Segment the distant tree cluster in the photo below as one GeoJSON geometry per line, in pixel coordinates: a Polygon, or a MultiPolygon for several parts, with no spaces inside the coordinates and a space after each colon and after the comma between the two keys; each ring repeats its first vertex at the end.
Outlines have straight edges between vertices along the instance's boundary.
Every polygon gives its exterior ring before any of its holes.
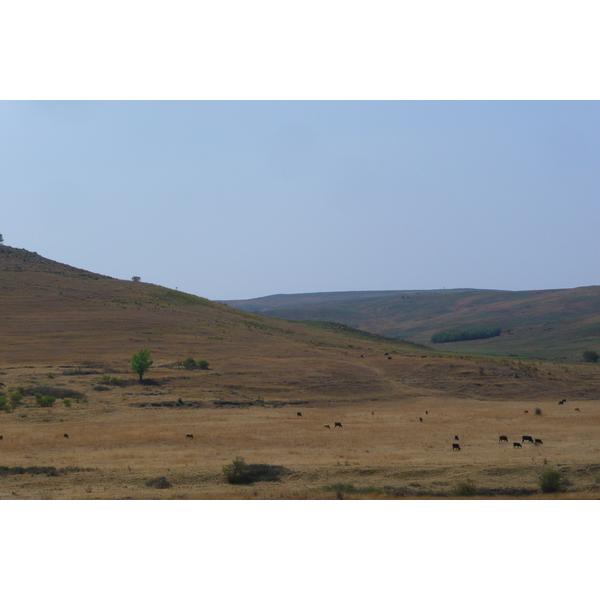
{"type": "Polygon", "coordinates": [[[0,236],[0,245],[4,243],[3,235],[1,233],[0,236]]]}
{"type": "Polygon", "coordinates": [[[461,327],[442,331],[434,334],[431,338],[431,342],[436,343],[442,343],[462,341],[482,339],[498,336],[501,334],[501,328],[497,327],[461,327]]]}

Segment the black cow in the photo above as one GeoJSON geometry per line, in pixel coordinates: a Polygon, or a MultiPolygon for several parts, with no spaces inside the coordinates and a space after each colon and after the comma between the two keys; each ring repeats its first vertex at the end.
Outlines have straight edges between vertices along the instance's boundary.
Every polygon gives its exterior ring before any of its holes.
{"type": "Polygon", "coordinates": [[[334,428],[341,427],[342,427],[342,423],[338,422],[335,422],[334,427],[334,428]]]}
{"type": "Polygon", "coordinates": [[[459,441],[459,436],[454,436],[454,439],[457,441],[459,441]]]}
{"type": "Polygon", "coordinates": [[[1,434],[0,436],[0,440],[3,440],[3,436],[1,434]]]}
{"type": "Polygon", "coordinates": [[[461,449],[459,444],[455,443],[453,443],[452,446],[452,451],[458,450],[460,451],[461,449]]]}
{"type": "Polygon", "coordinates": [[[393,358],[390,356],[388,356],[388,360],[391,360],[393,358]]]}
{"type": "Polygon", "coordinates": [[[524,435],[523,437],[522,435],[522,442],[529,441],[530,443],[534,443],[533,437],[524,435]]]}
{"type": "Polygon", "coordinates": [[[423,421],[422,417],[419,417],[420,422],[424,422],[423,421]]]}
{"type": "Polygon", "coordinates": [[[301,412],[297,412],[297,416],[300,417],[302,417],[302,413],[301,412]]]}
{"type": "Polygon", "coordinates": [[[522,447],[521,443],[515,442],[513,444],[514,449],[515,448],[522,448],[522,447]]]}
{"type": "Polygon", "coordinates": [[[508,437],[503,435],[499,436],[499,442],[508,442],[508,437]]]}
{"type": "Polygon", "coordinates": [[[428,411],[425,411],[425,414],[428,415],[428,411]]]}
{"type": "Polygon", "coordinates": [[[186,436],[186,438],[190,438],[192,439],[194,438],[193,434],[189,433],[187,433],[186,436]]]}
{"type": "Polygon", "coordinates": [[[69,435],[65,433],[64,436],[64,438],[69,438],[69,435]]]}
{"type": "Polygon", "coordinates": [[[557,403],[560,405],[562,405],[566,403],[566,399],[564,399],[560,401],[557,403]]]}
{"type": "Polygon", "coordinates": [[[534,442],[536,446],[537,445],[543,444],[543,441],[541,439],[537,439],[537,437],[534,442]]]}
{"type": "Polygon", "coordinates": [[[330,429],[330,425],[326,424],[328,425],[324,425],[324,428],[326,428],[330,429]]]}

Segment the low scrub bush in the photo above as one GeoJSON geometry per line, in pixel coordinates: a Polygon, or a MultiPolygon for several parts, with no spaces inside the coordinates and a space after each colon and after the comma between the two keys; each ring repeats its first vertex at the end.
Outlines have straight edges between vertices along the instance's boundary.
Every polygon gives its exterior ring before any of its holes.
{"type": "Polygon", "coordinates": [[[190,370],[198,369],[205,370],[209,369],[209,362],[205,360],[201,360],[196,362],[193,358],[187,358],[181,363],[184,368],[190,370]]]}
{"type": "Polygon", "coordinates": [[[145,485],[148,487],[152,487],[156,489],[166,489],[171,487],[171,483],[163,476],[152,478],[147,480],[145,485]]]}
{"type": "Polygon", "coordinates": [[[453,496],[465,497],[478,495],[478,490],[475,484],[469,479],[467,479],[458,483],[453,491],[453,496]]]}
{"type": "Polygon", "coordinates": [[[223,471],[229,483],[246,485],[261,481],[279,481],[281,477],[290,471],[284,467],[264,464],[247,464],[244,459],[240,457],[236,457],[230,464],[223,467],[223,471]]]}
{"type": "Polygon", "coordinates": [[[56,398],[52,396],[41,396],[37,398],[36,399],[36,404],[37,404],[41,407],[51,407],[55,404],[56,398]]]}
{"type": "Polygon", "coordinates": [[[542,493],[556,493],[564,490],[564,483],[562,474],[560,472],[553,469],[547,469],[538,475],[538,480],[542,493]]]}

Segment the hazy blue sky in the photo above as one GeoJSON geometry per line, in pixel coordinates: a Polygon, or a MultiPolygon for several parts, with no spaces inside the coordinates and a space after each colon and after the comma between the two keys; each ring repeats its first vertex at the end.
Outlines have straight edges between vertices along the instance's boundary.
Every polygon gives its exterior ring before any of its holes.
{"type": "Polygon", "coordinates": [[[212,299],[242,299],[278,293],[359,290],[458,288],[547,289],[600,284],[600,103],[596,101],[283,101],[193,101],[39,102],[4,101],[0,103],[0,231],[8,245],[37,252],[49,258],[117,278],[140,276],[142,280],[183,290],[212,299]]]}

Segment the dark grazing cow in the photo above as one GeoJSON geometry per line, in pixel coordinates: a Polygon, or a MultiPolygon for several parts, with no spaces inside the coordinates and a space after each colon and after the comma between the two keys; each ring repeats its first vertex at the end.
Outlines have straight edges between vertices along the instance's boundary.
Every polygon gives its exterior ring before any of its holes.
{"type": "Polygon", "coordinates": [[[458,450],[460,451],[461,449],[459,444],[457,443],[453,443],[452,446],[452,451],[458,450]]]}
{"type": "Polygon", "coordinates": [[[342,427],[342,423],[338,422],[335,422],[334,427],[334,428],[341,427],[342,427]]]}
{"type": "Polygon", "coordinates": [[[64,438],[69,438],[69,435],[65,433],[64,436],[64,438]]]}
{"type": "Polygon", "coordinates": [[[522,442],[529,441],[530,443],[534,443],[534,441],[532,437],[531,436],[523,435],[522,438],[522,442]]]}
{"type": "Polygon", "coordinates": [[[514,442],[513,445],[514,448],[522,448],[522,447],[521,443],[518,442],[514,442]]]}
{"type": "Polygon", "coordinates": [[[186,436],[186,438],[190,438],[192,439],[194,438],[193,434],[189,433],[187,433],[186,436]]]}
{"type": "Polygon", "coordinates": [[[578,408],[573,409],[578,412],[580,412],[580,409],[578,408]]]}
{"type": "Polygon", "coordinates": [[[564,399],[560,401],[557,403],[560,405],[562,405],[566,403],[566,399],[564,399]]]}
{"type": "Polygon", "coordinates": [[[428,411],[425,411],[425,414],[428,415],[428,411]]]}
{"type": "Polygon", "coordinates": [[[423,421],[422,417],[419,417],[419,421],[422,422],[423,422],[423,421]]]}
{"type": "Polygon", "coordinates": [[[0,436],[0,440],[3,440],[3,436],[1,434],[0,436]]]}
{"type": "Polygon", "coordinates": [[[508,442],[508,437],[504,435],[500,435],[502,436],[499,436],[499,442],[508,442]]]}
{"type": "Polygon", "coordinates": [[[324,428],[326,428],[330,429],[330,425],[326,424],[328,425],[324,425],[324,428]]]}
{"type": "Polygon", "coordinates": [[[301,412],[297,412],[297,416],[300,417],[302,417],[302,413],[301,412]]]}
{"type": "Polygon", "coordinates": [[[457,436],[454,436],[454,439],[457,441],[459,441],[459,436],[455,435],[457,436]]]}
{"type": "Polygon", "coordinates": [[[388,360],[391,360],[393,358],[390,356],[388,356],[388,360]]]}
{"type": "Polygon", "coordinates": [[[525,410],[524,413],[527,414],[528,412],[528,410],[525,410]]]}
{"type": "Polygon", "coordinates": [[[541,439],[537,439],[537,437],[534,442],[535,445],[539,445],[544,443],[543,442],[541,439]]]}

